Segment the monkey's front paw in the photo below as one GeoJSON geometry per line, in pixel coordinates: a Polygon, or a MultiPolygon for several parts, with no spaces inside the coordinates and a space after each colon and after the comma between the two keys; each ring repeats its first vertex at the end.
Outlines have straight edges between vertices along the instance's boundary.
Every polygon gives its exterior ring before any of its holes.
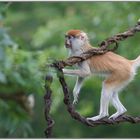
{"type": "Polygon", "coordinates": [[[78,95],[76,95],[78,94],[74,95],[74,99],[73,104],[77,104],[78,102],[78,95]]]}
{"type": "Polygon", "coordinates": [[[77,104],[78,102],[78,96],[75,96],[74,99],[73,104],[77,104]]]}
{"type": "Polygon", "coordinates": [[[73,104],[77,104],[78,103],[78,99],[74,99],[73,104]]]}

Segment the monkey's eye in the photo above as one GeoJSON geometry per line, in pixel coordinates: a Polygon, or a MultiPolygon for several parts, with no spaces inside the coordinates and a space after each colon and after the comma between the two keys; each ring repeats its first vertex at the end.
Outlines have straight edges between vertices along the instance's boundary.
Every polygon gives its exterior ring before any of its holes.
{"type": "Polygon", "coordinates": [[[76,36],[72,36],[72,38],[76,38],[76,36]]]}
{"type": "Polygon", "coordinates": [[[65,35],[65,38],[70,39],[77,38],[74,36],[65,35]]]}
{"type": "Polygon", "coordinates": [[[66,40],[67,39],[70,39],[72,37],[68,35],[65,35],[66,40]]]}

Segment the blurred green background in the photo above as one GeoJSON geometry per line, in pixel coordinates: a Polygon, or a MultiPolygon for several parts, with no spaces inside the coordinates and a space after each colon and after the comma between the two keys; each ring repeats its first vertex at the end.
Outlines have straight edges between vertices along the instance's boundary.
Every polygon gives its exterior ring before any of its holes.
{"type": "MultiPolygon", "coordinates": [[[[44,80],[45,74],[50,70],[54,76],[54,83],[52,84],[53,94],[51,113],[56,123],[53,129],[53,137],[56,138],[133,138],[140,138],[140,125],[136,124],[122,123],[123,124],[104,126],[102,125],[94,128],[88,127],[72,119],[66,110],[63,101],[63,93],[55,74],[52,69],[48,70],[46,66],[47,63],[55,59],[62,59],[66,58],[68,53],[64,47],[64,35],[67,30],[72,29],[80,29],[88,33],[92,45],[96,46],[103,40],[117,33],[122,32],[135,25],[140,16],[140,2],[11,2],[13,3],[0,2],[0,138],[45,138],[44,131],[47,126],[44,116],[44,80]]],[[[99,104],[102,78],[95,77],[86,80],[81,91],[79,102],[76,106],[76,110],[81,114],[86,117],[97,115],[99,108],[99,104]]],[[[128,110],[128,114],[135,116],[140,116],[140,70],[133,81],[122,93],[120,97],[124,105],[128,110]]],[[[130,38],[122,42],[120,42],[118,50],[115,52],[127,58],[132,59],[136,58],[140,53],[140,34],[136,34],[135,37],[130,38]]],[[[69,87],[72,91],[76,78],[72,77],[66,77],[69,87]]],[[[110,114],[116,112],[114,108],[110,106],[110,114]]]]}

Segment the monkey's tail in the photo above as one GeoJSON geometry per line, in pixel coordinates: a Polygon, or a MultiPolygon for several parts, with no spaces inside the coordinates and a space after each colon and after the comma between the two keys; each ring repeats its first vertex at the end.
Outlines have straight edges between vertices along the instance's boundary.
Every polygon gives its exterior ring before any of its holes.
{"type": "Polygon", "coordinates": [[[140,66],[140,56],[138,56],[135,60],[131,60],[132,64],[134,69],[137,70],[140,66]]]}

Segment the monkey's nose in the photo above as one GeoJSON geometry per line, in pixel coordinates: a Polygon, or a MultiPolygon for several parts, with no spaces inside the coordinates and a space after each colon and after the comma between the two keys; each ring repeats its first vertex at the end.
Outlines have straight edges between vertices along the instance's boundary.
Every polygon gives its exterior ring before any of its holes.
{"type": "Polygon", "coordinates": [[[71,48],[71,43],[68,41],[65,42],[65,47],[67,48],[71,48]]]}

